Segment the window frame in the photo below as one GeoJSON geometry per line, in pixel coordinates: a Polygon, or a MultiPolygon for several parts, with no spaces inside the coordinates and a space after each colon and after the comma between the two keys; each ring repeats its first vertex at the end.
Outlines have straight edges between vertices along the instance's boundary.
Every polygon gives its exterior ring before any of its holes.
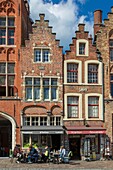
{"type": "Polygon", "coordinates": [[[67,99],[67,109],[68,113],[67,114],[68,118],[78,118],[79,116],[79,97],[77,96],[68,96],[67,99]],[[77,116],[71,116],[73,115],[73,111],[72,110],[74,106],[75,108],[74,107],[75,111],[76,111],[78,112],[74,114],[77,116]],[[72,99],[76,98],[75,99],[77,102],[78,103],[74,102],[76,103],[72,102],[75,100],[71,100],[72,103],[69,102],[69,98],[72,99]],[[78,109],[75,109],[76,108],[78,109]],[[70,112],[71,112],[71,113],[70,114],[70,112]]]}
{"type": "Polygon", "coordinates": [[[0,35],[1,40],[0,45],[6,45],[10,46],[11,45],[12,46],[13,45],[14,47],[15,43],[15,37],[14,39],[15,35],[15,17],[13,16],[1,16],[0,19],[4,18],[5,20],[5,24],[4,25],[0,25],[0,32],[2,30],[6,31],[5,32],[4,31],[5,35],[0,35]],[[14,23],[13,21],[14,24],[9,25],[9,20],[12,19],[13,19],[14,23]],[[12,30],[14,31],[13,35],[9,35],[9,31],[12,30]],[[9,41],[10,40],[12,41],[9,41]]]}
{"type": "Polygon", "coordinates": [[[71,59],[73,60],[64,60],[64,84],[81,84],[82,82],[82,61],[78,60],[77,60],[71,59]],[[67,65],[71,63],[73,64],[77,64],[78,66],[78,82],[77,83],[73,82],[69,83],[67,81],[67,75],[68,77],[67,72],[67,65]]]}
{"type": "Polygon", "coordinates": [[[96,93],[87,93],[89,94],[85,94],[85,116],[86,120],[103,120],[104,119],[103,114],[103,99],[102,94],[96,93]],[[91,97],[93,96],[96,97],[100,98],[99,99],[99,114],[98,118],[89,118],[88,115],[88,97],[92,96],[91,97]]]}
{"type": "Polygon", "coordinates": [[[88,66],[88,80],[88,84],[98,84],[98,78],[99,80],[98,75],[98,64],[94,63],[89,63],[88,66]],[[92,69],[89,68],[90,66],[92,69]]]}
{"type": "MultiPolygon", "coordinates": [[[[1,70],[0,75],[0,79],[2,77],[6,78],[4,80],[4,84],[1,83],[0,86],[0,90],[5,91],[3,93],[4,95],[0,95],[6,97],[10,97],[14,96],[14,88],[15,74],[15,63],[13,62],[0,62],[0,63],[1,67],[2,65],[4,65],[3,72],[2,71],[2,70],[0,66],[0,72],[1,70]],[[13,70],[14,71],[10,72],[12,70],[10,69],[8,68],[12,68],[8,66],[12,65],[13,65],[12,71],[13,70]],[[12,79],[9,79],[10,78],[12,79]]],[[[2,94],[2,92],[0,93],[2,94]]]]}
{"type": "Polygon", "coordinates": [[[99,97],[98,96],[90,96],[88,97],[88,117],[90,119],[90,118],[99,118],[99,97]],[[95,114],[97,114],[97,115],[92,115],[92,116],[90,116],[91,114],[89,113],[90,111],[91,110],[92,113],[95,112],[97,110],[97,112],[95,114]],[[91,103],[89,103],[89,99],[91,99],[92,98],[93,99],[93,98],[96,98],[96,100],[92,100],[91,103]],[[95,101],[98,103],[95,103],[95,101]],[[96,109],[96,107],[98,108],[96,109]],[[89,109],[90,107],[91,109],[89,109]],[[98,110],[97,109],[98,109],[98,110]]]}
{"type": "Polygon", "coordinates": [[[79,120],[77,119],[82,120],[82,94],[78,93],[68,93],[64,94],[64,119],[62,120],[79,120]],[[68,118],[68,111],[67,107],[68,103],[67,99],[69,96],[76,97],[80,98],[78,100],[78,108],[79,112],[78,117],[70,118],[68,118]]]}
{"type": "Polygon", "coordinates": [[[67,83],[78,83],[78,63],[67,63],[67,83]],[[72,67],[73,65],[73,69],[72,67]],[[70,67],[70,68],[69,69],[69,67],[70,67]],[[69,82],[69,80],[70,80],[70,81],[69,82]]]}
{"type": "Polygon", "coordinates": [[[89,44],[88,40],[84,39],[77,39],[76,42],[76,56],[84,56],[88,57],[89,55],[89,44]],[[80,54],[79,51],[80,44],[85,44],[85,48],[84,51],[85,53],[84,54],[80,54]]]}
{"type": "Polygon", "coordinates": [[[32,49],[34,50],[34,63],[49,63],[50,61],[50,48],[43,48],[45,47],[41,48],[43,47],[40,47],[32,49]],[[37,57],[36,53],[38,50],[40,52],[38,56],[39,59],[37,61],[36,58],[37,57]],[[46,51],[48,51],[48,53],[43,53],[46,51]]]}

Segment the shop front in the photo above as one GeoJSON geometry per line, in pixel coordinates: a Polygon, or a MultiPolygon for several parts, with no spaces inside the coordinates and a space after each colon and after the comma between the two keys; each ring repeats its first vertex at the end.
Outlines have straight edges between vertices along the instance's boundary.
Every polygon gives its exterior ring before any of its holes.
{"type": "Polygon", "coordinates": [[[67,127],[67,134],[69,142],[69,151],[70,149],[73,153],[73,159],[84,160],[95,160],[100,159],[102,158],[105,151],[106,135],[106,130],[101,127],[96,128],[94,127],[67,127]]]}
{"type": "Polygon", "coordinates": [[[23,149],[24,149],[28,148],[30,144],[31,144],[36,147],[43,148],[47,145],[52,149],[57,150],[59,150],[61,145],[63,141],[64,131],[62,127],[58,127],[48,126],[44,127],[44,126],[42,127],[22,127],[21,131],[22,139],[22,145],[23,149]]]}

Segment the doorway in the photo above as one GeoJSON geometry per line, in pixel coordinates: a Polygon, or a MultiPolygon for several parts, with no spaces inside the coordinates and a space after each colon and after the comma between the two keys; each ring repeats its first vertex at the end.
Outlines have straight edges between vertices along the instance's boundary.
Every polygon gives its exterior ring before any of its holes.
{"type": "Polygon", "coordinates": [[[10,121],[0,116],[0,157],[8,157],[9,155],[9,151],[12,147],[12,127],[10,121]]]}
{"type": "Polygon", "coordinates": [[[55,135],[57,134],[53,134],[52,137],[52,148],[56,150],[59,150],[60,148],[60,138],[61,136],[59,134],[55,135]]]}
{"type": "Polygon", "coordinates": [[[73,153],[72,158],[72,159],[76,160],[80,160],[80,138],[69,138],[69,147],[71,152],[72,150],[72,155],[73,153]]]}

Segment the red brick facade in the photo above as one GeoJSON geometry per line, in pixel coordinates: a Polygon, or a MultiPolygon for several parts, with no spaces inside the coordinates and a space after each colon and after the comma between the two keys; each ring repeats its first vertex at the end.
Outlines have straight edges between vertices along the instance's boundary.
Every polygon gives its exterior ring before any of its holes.
{"type": "Polygon", "coordinates": [[[104,20],[104,24],[102,24],[102,11],[98,10],[94,12],[94,44],[92,36],[85,29],[85,24],[78,24],[78,31],[76,31],[76,36],[72,38],[72,42],[70,45],[70,49],[63,55],[62,51],[63,47],[59,45],[60,41],[56,39],[56,34],[52,32],[52,28],[49,24],[49,21],[44,19],[45,15],[40,13],[40,19],[36,20],[34,24],[29,17],[30,12],[28,2],[25,0],[0,0],[0,125],[2,130],[0,132],[0,145],[9,149],[13,149],[16,144],[20,144],[23,148],[28,144],[32,143],[40,145],[46,144],[53,145],[55,149],[59,148],[61,144],[65,145],[66,149],[72,149],[74,153],[74,159],[84,159],[85,146],[89,141],[91,148],[91,152],[94,152],[99,160],[102,151],[105,152],[106,141],[110,138],[110,142],[113,142],[113,136],[112,129],[113,125],[112,120],[113,115],[112,110],[113,109],[112,102],[113,94],[112,90],[113,68],[113,18],[113,7],[108,15],[108,19],[104,20]],[[5,143],[8,139],[8,144],[5,143]],[[72,148],[78,148],[77,150],[72,148]]]}

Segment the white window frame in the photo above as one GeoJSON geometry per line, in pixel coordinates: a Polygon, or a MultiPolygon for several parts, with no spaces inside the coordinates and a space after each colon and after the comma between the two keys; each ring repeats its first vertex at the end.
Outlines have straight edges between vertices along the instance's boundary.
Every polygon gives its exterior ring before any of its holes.
{"type": "Polygon", "coordinates": [[[85,84],[92,85],[102,85],[102,70],[103,72],[102,67],[102,62],[100,62],[97,60],[89,60],[85,61],[85,75],[84,73],[85,77],[85,84]],[[98,64],[98,83],[88,83],[88,64],[98,64]]]}
{"type": "Polygon", "coordinates": [[[103,120],[103,103],[102,94],[95,93],[91,93],[89,94],[85,94],[85,116],[86,120],[103,120]],[[91,96],[95,97],[99,97],[99,113],[98,118],[88,118],[88,97],[92,97],[91,96]]]}
{"type": "Polygon", "coordinates": [[[75,59],[71,60],[65,60],[64,63],[64,84],[81,84],[82,82],[82,62],[78,60],[73,60],[75,59]],[[68,63],[71,63],[75,64],[73,63],[78,64],[78,82],[77,83],[73,82],[75,83],[68,83],[67,80],[67,64],[70,64],[68,63]]]}
{"type": "Polygon", "coordinates": [[[44,47],[35,47],[33,48],[34,52],[33,54],[34,56],[34,63],[50,63],[50,48],[44,47]],[[41,61],[35,61],[35,52],[36,50],[40,50],[41,52],[41,61]],[[43,61],[43,50],[48,50],[49,51],[48,60],[49,61],[43,61]]]}
{"type": "Polygon", "coordinates": [[[89,44],[88,40],[83,39],[79,39],[77,40],[76,41],[76,56],[89,56],[89,44]],[[80,43],[84,43],[85,45],[85,54],[79,54],[79,45],[80,43]]]}
{"type": "Polygon", "coordinates": [[[64,120],[76,120],[81,119],[82,121],[82,94],[78,93],[66,93],[68,94],[64,94],[64,104],[65,102],[64,108],[65,110],[64,113],[65,111],[64,120]],[[68,118],[68,111],[67,106],[68,102],[67,101],[67,97],[69,97],[70,96],[74,96],[73,97],[75,96],[76,98],[76,95],[79,99],[78,105],[79,109],[78,107],[79,113],[79,114],[77,118],[68,118]]]}

